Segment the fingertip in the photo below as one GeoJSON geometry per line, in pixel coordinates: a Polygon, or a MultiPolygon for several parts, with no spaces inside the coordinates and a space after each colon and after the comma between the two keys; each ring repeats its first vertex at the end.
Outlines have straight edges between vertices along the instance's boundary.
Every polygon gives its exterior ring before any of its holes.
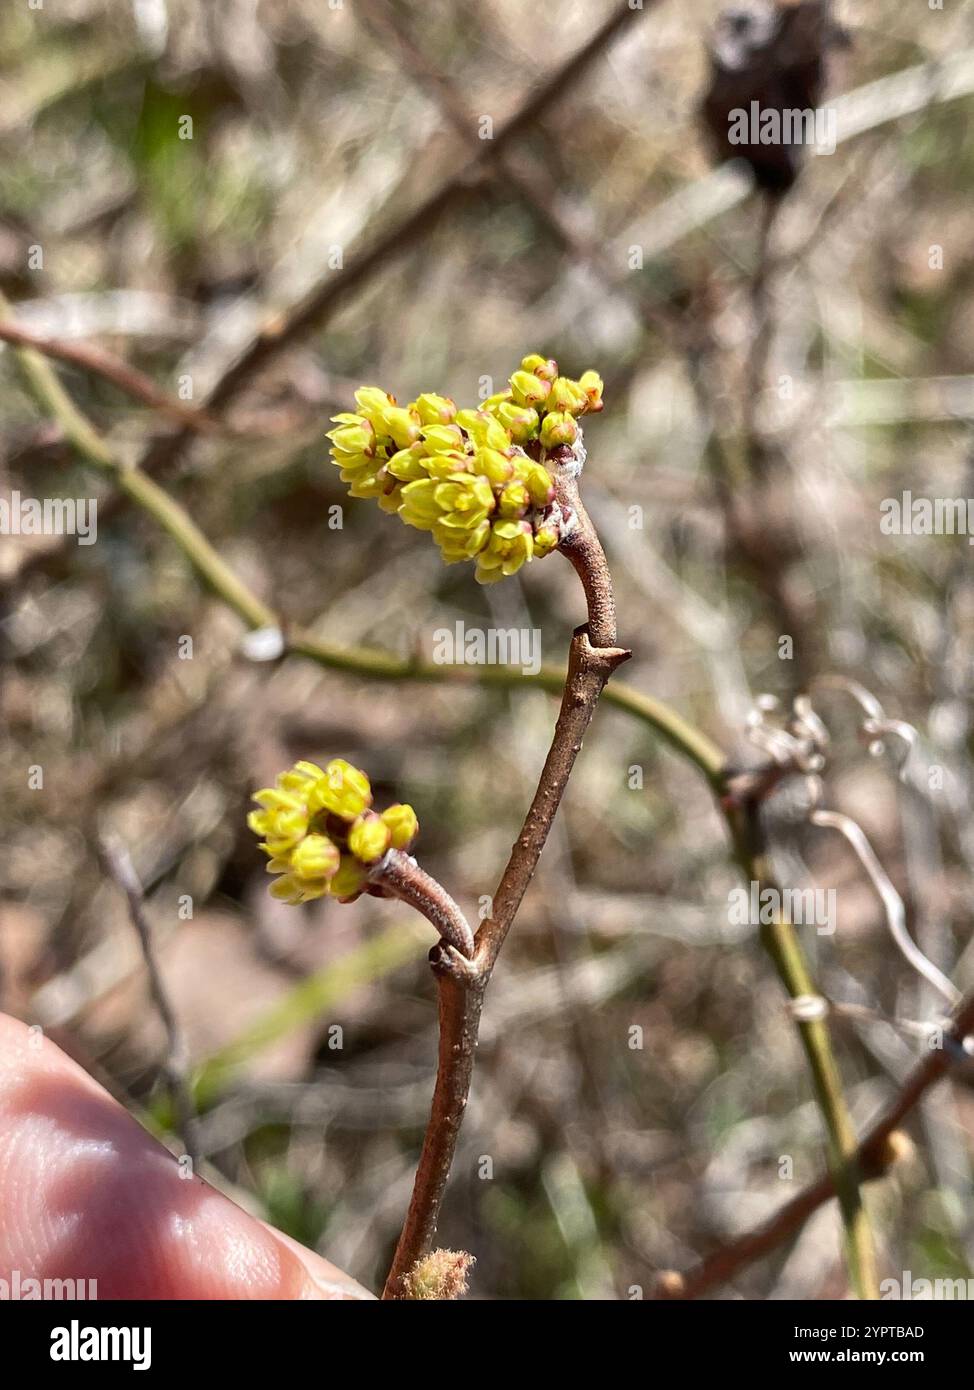
{"type": "Polygon", "coordinates": [[[99,1299],[319,1299],[371,1297],[343,1273],[253,1217],[177,1160],[92,1078],[48,1038],[25,1023],[0,1015],[0,1274],[19,1270],[22,1277],[94,1280],[99,1299]]]}

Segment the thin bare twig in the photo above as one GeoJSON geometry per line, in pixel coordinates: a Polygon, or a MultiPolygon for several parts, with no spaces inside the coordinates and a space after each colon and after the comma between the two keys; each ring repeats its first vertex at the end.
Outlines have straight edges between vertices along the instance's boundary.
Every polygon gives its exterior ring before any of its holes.
{"type": "MultiPolygon", "coordinates": [[[[616,5],[605,20],[573,55],[540,80],[513,115],[496,129],[492,139],[480,142],[483,148],[414,208],[365,248],[349,250],[344,269],[321,280],[285,312],[273,315],[218,380],[206,401],[206,410],[222,411],[274,357],[316,328],[320,329],[356,287],[368,280],[373,273],[417,241],[432,233],[442,214],[455,208],[513,142],[538,122],[544,113],[571,91],[575,81],[629,23],[639,18],[650,5],[634,8],[623,2],[616,5]]],[[[150,445],[140,464],[151,473],[172,463],[189,439],[189,431],[184,430],[150,445]]]]}
{"type": "Polygon", "coordinates": [[[207,435],[236,433],[229,426],[204,411],[184,404],[160,388],[149,376],[120,359],[87,342],[77,343],[38,334],[20,324],[7,320],[0,323],[0,339],[14,346],[32,349],[44,355],[78,367],[111,383],[124,392],[190,431],[207,435]]]}
{"type": "MultiPolygon", "coordinates": [[[[857,1165],[857,1136],[846,1101],[825,1011],[794,1016],[826,1130],[828,1161],[840,1202],[850,1276],[858,1298],[877,1299],[878,1293],[873,1238],[860,1187],[861,1177],[857,1165]]],[[[747,880],[775,889],[779,903],[783,900],[772,871],[759,800],[747,799],[742,805],[725,800],[725,810],[738,862],[747,880]]],[[[819,998],[799,937],[792,922],[780,911],[773,922],[761,926],[761,939],[792,1001],[819,998]]]]}
{"type": "MultiPolygon", "coordinates": [[[[670,1272],[660,1276],[654,1297],[694,1299],[731,1279],[739,1270],[771,1252],[801,1228],[813,1212],[836,1195],[836,1180],[833,1174],[824,1174],[756,1229],[721,1248],[684,1276],[670,1272]]],[[[907,1145],[897,1140],[897,1132],[924,1095],[946,1075],[955,1059],[968,1056],[964,1043],[974,1026],[974,995],[969,995],[960,1006],[943,1046],[918,1065],[890,1105],[870,1129],[854,1153],[854,1163],[862,1177],[870,1181],[885,1175],[907,1145]]]]}
{"type": "Polygon", "coordinates": [[[198,1161],[197,1120],[189,1074],[189,1056],[184,1037],[164,985],[154,951],[151,927],[146,916],[143,889],[127,849],[119,840],[105,835],[99,843],[100,855],[107,871],[115,884],[125,895],[130,919],[138,937],[147,973],[151,994],[165,1031],[166,1049],[161,1068],[170,1092],[185,1153],[191,1158],[194,1170],[198,1161]]]}

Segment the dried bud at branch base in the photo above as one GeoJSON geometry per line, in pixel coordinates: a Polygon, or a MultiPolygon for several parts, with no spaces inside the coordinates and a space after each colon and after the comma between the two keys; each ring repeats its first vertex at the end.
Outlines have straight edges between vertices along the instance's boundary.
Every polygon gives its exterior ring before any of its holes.
{"type": "Polygon", "coordinates": [[[420,1260],[403,1279],[404,1298],[411,1300],[457,1300],[467,1292],[469,1272],[475,1261],[473,1256],[466,1252],[439,1249],[420,1260]]]}
{"type": "Polygon", "coordinates": [[[874,1148],[871,1155],[873,1161],[871,1165],[877,1176],[882,1176],[898,1163],[906,1161],[914,1155],[915,1147],[909,1136],[903,1130],[893,1130],[883,1138],[882,1143],[874,1148]]]}
{"type": "Polygon", "coordinates": [[[677,1272],[671,1270],[660,1272],[656,1282],[656,1294],[659,1299],[681,1299],[684,1295],[686,1286],[684,1276],[677,1272]]]}

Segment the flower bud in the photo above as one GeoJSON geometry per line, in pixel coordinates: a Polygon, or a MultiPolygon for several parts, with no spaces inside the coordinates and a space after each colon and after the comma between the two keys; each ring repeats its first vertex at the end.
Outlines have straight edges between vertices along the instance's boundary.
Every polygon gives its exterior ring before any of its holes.
{"type": "Polygon", "coordinates": [[[395,405],[395,398],[378,387],[363,387],[354,392],[355,400],[360,412],[374,427],[378,428],[383,419],[384,412],[395,405]]]}
{"type": "Polygon", "coordinates": [[[544,381],[552,382],[559,376],[558,363],[552,359],[545,359],[539,354],[532,354],[521,360],[521,370],[532,374],[544,381]]]}
{"type": "Polygon", "coordinates": [[[371,787],[367,777],[343,759],[334,759],[327,764],[324,778],[315,783],[308,796],[308,807],[313,812],[323,810],[351,823],[371,805],[371,787]]]}
{"type": "Polygon", "coordinates": [[[554,497],[554,482],[547,468],[536,461],[525,458],[517,458],[515,462],[514,473],[515,479],[526,486],[532,505],[536,508],[544,508],[554,497]]]}
{"type": "Polygon", "coordinates": [[[324,834],[312,833],[305,836],[292,853],[290,863],[292,872],[300,880],[324,880],[332,877],[339,867],[340,861],[340,853],[336,845],[324,834]]]}
{"type": "Polygon", "coordinates": [[[474,460],[477,471],[482,475],[495,487],[501,487],[513,477],[515,472],[515,465],[511,458],[496,449],[485,447],[476,449],[474,460]]]}
{"type": "Polygon", "coordinates": [[[459,427],[453,424],[442,424],[428,427],[424,429],[422,439],[423,452],[428,455],[439,454],[447,452],[462,452],[464,447],[463,435],[459,427]]]}
{"type": "Polygon", "coordinates": [[[375,454],[376,434],[373,426],[365,417],[344,413],[333,418],[340,426],[326,435],[332,442],[334,460],[340,464],[344,463],[343,455],[361,454],[371,458],[375,454]]]}
{"type": "Polygon", "coordinates": [[[588,413],[599,413],[604,407],[602,396],[604,387],[602,379],[594,370],[585,371],[579,380],[579,384],[586,396],[588,413]]]}
{"type": "Polygon", "coordinates": [[[348,840],[349,850],[357,859],[366,864],[370,864],[382,858],[390,846],[391,840],[391,831],[387,824],[375,813],[370,811],[365,813],[356,820],[349,833],[348,840]]]}
{"type": "Polygon", "coordinates": [[[450,423],[456,418],[457,408],[452,399],[432,393],[423,393],[418,397],[412,406],[419,418],[421,424],[425,426],[450,423]]]}
{"type": "Polygon", "coordinates": [[[343,855],[338,871],[328,882],[326,891],[332,896],[343,902],[351,901],[359,895],[365,885],[367,877],[367,869],[353,854],[343,855]]]}
{"type": "Polygon", "coordinates": [[[582,413],[587,407],[587,397],[579,382],[563,377],[558,377],[552,384],[545,408],[549,412],[564,412],[574,415],[582,413]]]}
{"type": "Polygon", "coordinates": [[[500,421],[484,410],[463,410],[458,413],[457,422],[466,432],[477,448],[489,448],[504,452],[511,446],[511,437],[500,421]]]}
{"type": "Polygon", "coordinates": [[[559,543],[559,537],[557,529],[550,525],[546,524],[537,529],[534,534],[534,558],[542,558],[556,549],[559,543]]]}
{"type": "Polygon", "coordinates": [[[420,432],[419,422],[415,415],[406,409],[398,407],[388,407],[384,412],[382,422],[385,432],[390,435],[398,448],[406,448],[418,439],[420,432]]]}
{"type": "Polygon", "coordinates": [[[544,448],[549,450],[564,445],[570,445],[574,443],[578,434],[578,428],[572,415],[566,412],[554,412],[545,416],[541,429],[541,442],[544,448]]]}
{"type": "Polygon", "coordinates": [[[419,829],[419,823],[414,809],[407,804],[394,804],[381,813],[381,819],[390,831],[392,847],[399,850],[406,850],[417,836],[419,829]]]}
{"type": "Polygon", "coordinates": [[[518,444],[526,444],[537,437],[540,424],[538,413],[533,407],[520,406],[513,401],[504,401],[496,407],[496,417],[509,433],[513,441],[518,444]]]}
{"type": "Polygon", "coordinates": [[[529,372],[519,371],[514,373],[510,379],[510,383],[514,400],[519,406],[535,407],[544,402],[549,394],[550,383],[529,372]]]}
{"type": "Polygon", "coordinates": [[[404,449],[398,451],[391,457],[386,465],[386,471],[400,481],[415,481],[425,478],[427,474],[424,464],[425,452],[422,442],[417,442],[404,449]]]}
{"type": "Polygon", "coordinates": [[[497,511],[499,516],[506,519],[519,519],[524,516],[530,505],[530,497],[526,487],[522,482],[514,481],[504,486],[499,494],[497,502],[497,511]]]}

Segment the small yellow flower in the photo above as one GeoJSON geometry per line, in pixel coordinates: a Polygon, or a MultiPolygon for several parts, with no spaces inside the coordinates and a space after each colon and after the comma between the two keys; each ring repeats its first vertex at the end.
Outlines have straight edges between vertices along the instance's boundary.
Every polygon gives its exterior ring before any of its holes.
{"type": "Polygon", "coordinates": [[[563,445],[571,445],[578,436],[578,427],[572,415],[567,412],[559,412],[547,414],[542,422],[540,438],[543,447],[550,450],[563,445]]]}
{"type": "Polygon", "coordinates": [[[343,759],[334,759],[325,767],[325,776],[314,783],[308,794],[308,806],[314,812],[325,811],[347,822],[352,822],[371,805],[371,787],[367,777],[343,759]]]}
{"type": "Polygon", "coordinates": [[[489,482],[486,478],[467,474],[450,475],[449,480],[438,484],[435,491],[436,502],[443,514],[441,519],[444,524],[469,529],[478,525],[494,507],[494,496],[489,482]]]}
{"type": "Polygon", "coordinates": [[[330,879],[340,866],[340,851],[328,836],[318,833],[313,833],[305,836],[292,852],[290,859],[290,866],[293,873],[298,879],[312,881],[330,879]]]}
{"type": "Polygon", "coordinates": [[[445,480],[453,474],[480,471],[474,467],[474,463],[471,456],[461,451],[451,451],[426,455],[423,459],[423,468],[428,477],[439,480],[445,480]]]}
{"type": "Polygon", "coordinates": [[[420,430],[420,423],[418,417],[408,409],[397,407],[388,407],[383,414],[384,432],[388,434],[399,449],[407,447],[419,438],[420,430]]]}
{"type": "Polygon", "coordinates": [[[419,529],[433,530],[436,525],[470,531],[477,528],[494,508],[494,496],[488,479],[467,473],[451,473],[446,480],[428,479],[410,483],[403,488],[400,514],[406,523],[419,529]]]}
{"type": "Polygon", "coordinates": [[[423,393],[417,398],[412,407],[416,412],[422,425],[426,426],[449,423],[455,419],[458,410],[452,399],[431,393],[423,393]]]}
{"type": "Polygon", "coordinates": [[[474,455],[474,466],[477,472],[486,478],[493,487],[501,487],[514,476],[515,462],[506,453],[488,446],[476,448],[474,455]]]}
{"type": "Polygon", "coordinates": [[[552,359],[545,359],[539,354],[532,354],[521,360],[521,370],[531,373],[543,380],[553,382],[559,375],[558,364],[552,359]]]}
{"type": "Polygon", "coordinates": [[[590,413],[600,412],[604,406],[602,395],[604,387],[602,379],[594,370],[585,371],[579,380],[579,385],[585,393],[587,400],[587,408],[590,413]]]}
{"type": "Polygon", "coordinates": [[[330,432],[328,436],[332,441],[336,455],[363,455],[370,458],[374,455],[376,444],[376,433],[373,425],[364,417],[347,413],[343,413],[332,418],[340,423],[338,428],[330,432]]]}
{"type": "Polygon", "coordinates": [[[381,813],[381,818],[390,831],[392,847],[401,850],[407,850],[419,832],[419,821],[412,807],[406,804],[394,804],[381,813]]]}
{"type": "Polygon", "coordinates": [[[367,812],[357,819],[349,832],[348,841],[349,850],[361,863],[370,864],[382,858],[391,845],[391,832],[389,827],[380,816],[372,812],[367,812]]]}
{"type": "Polygon", "coordinates": [[[388,408],[395,406],[395,398],[377,387],[363,387],[354,392],[355,400],[361,414],[377,429],[382,423],[384,414],[388,408]]]}
{"type": "Polygon", "coordinates": [[[468,410],[458,412],[457,422],[465,431],[477,448],[489,448],[504,452],[510,447],[511,441],[510,436],[500,421],[484,410],[468,410]]]}
{"type": "Polygon", "coordinates": [[[277,779],[278,786],[290,792],[305,792],[309,789],[311,784],[325,776],[324,770],[316,764],[303,760],[295,763],[293,767],[286,772],[279,775],[277,779]]]}
{"type": "Polygon", "coordinates": [[[525,457],[514,459],[514,478],[525,486],[533,506],[540,509],[548,505],[554,496],[554,483],[551,475],[543,465],[525,457]]]}
{"type": "MultiPolygon", "coordinates": [[[[305,887],[295,878],[289,874],[285,874],[270,885],[269,892],[272,897],[292,905],[297,905],[310,900],[306,893],[305,887]]],[[[311,896],[323,896],[325,891],[323,888],[321,892],[311,896]]]]}
{"type": "Polygon", "coordinates": [[[528,371],[519,371],[514,373],[510,379],[511,390],[516,404],[523,407],[536,407],[545,402],[551,388],[551,383],[528,371]]]}
{"type": "Polygon", "coordinates": [[[548,397],[545,403],[547,412],[564,412],[574,415],[583,413],[587,407],[588,401],[585,392],[579,383],[568,378],[559,377],[552,383],[548,397]]]}
{"type": "Polygon", "coordinates": [[[537,437],[540,426],[540,418],[536,409],[532,407],[519,405],[512,400],[504,400],[493,408],[496,418],[510,434],[513,441],[521,445],[529,443],[537,437]]]}
{"type": "Polygon", "coordinates": [[[452,528],[444,522],[437,522],[433,528],[433,537],[440,549],[445,564],[453,564],[474,559],[487,543],[490,533],[490,522],[485,520],[472,529],[452,528]]]}
{"type": "Polygon", "coordinates": [[[559,544],[559,533],[553,526],[545,525],[538,528],[534,534],[534,558],[542,558],[553,551],[559,544]]]}
{"type": "Polygon", "coordinates": [[[482,584],[493,583],[516,572],[533,556],[533,533],[529,523],[514,521],[499,521],[492,524],[490,537],[486,547],[478,556],[478,565],[475,577],[482,584]]]}
{"type": "Polygon", "coordinates": [[[429,455],[463,451],[464,443],[463,434],[458,426],[451,424],[432,425],[423,431],[421,446],[424,454],[429,455]]]}
{"type": "Polygon", "coordinates": [[[500,492],[497,502],[497,511],[499,516],[505,519],[520,519],[528,511],[530,504],[530,498],[527,488],[523,482],[514,481],[507,484],[500,492]]]}
{"type": "Polygon", "coordinates": [[[417,442],[405,449],[398,451],[391,457],[386,466],[387,472],[398,480],[405,482],[420,480],[427,476],[425,465],[425,453],[422,442],[417,442]]]}
{"type": "Polygon", "coordinates": [[[367,869],[353,854],[342,855],[339,870],[328,883],[328,893],[341,901],[350,901],[359,895],[365,885],[367,877],[367,869]]]}
{"type": "Polygon", "coordinates": [[[256,793],[254,798],[262,809],[249,813],[248,826],[265,841],[264,847],[270,856],[275,857],[288,852],[307,833],[309,818],[307,806],[299,795],[287,793],[279,789],[263,789],[256,793]]]}
{"type": "Polygon", "coordinates": [[[440,514],[440,509],[436,499],[437,481],[428,477],[409,483],[403,487],[399,515],[406,524],[421,530],[432,530],[434,525],[440,514]]]}
{"type": "Polygon", "coordinates": [[[340,476],[343,481],[349,484],[350,495],[360,498],[374,498],[381,497],[389,484],[387,472],[382,459],[370,458],[363,455],[348,456],[342,467],[340,476]]]}

